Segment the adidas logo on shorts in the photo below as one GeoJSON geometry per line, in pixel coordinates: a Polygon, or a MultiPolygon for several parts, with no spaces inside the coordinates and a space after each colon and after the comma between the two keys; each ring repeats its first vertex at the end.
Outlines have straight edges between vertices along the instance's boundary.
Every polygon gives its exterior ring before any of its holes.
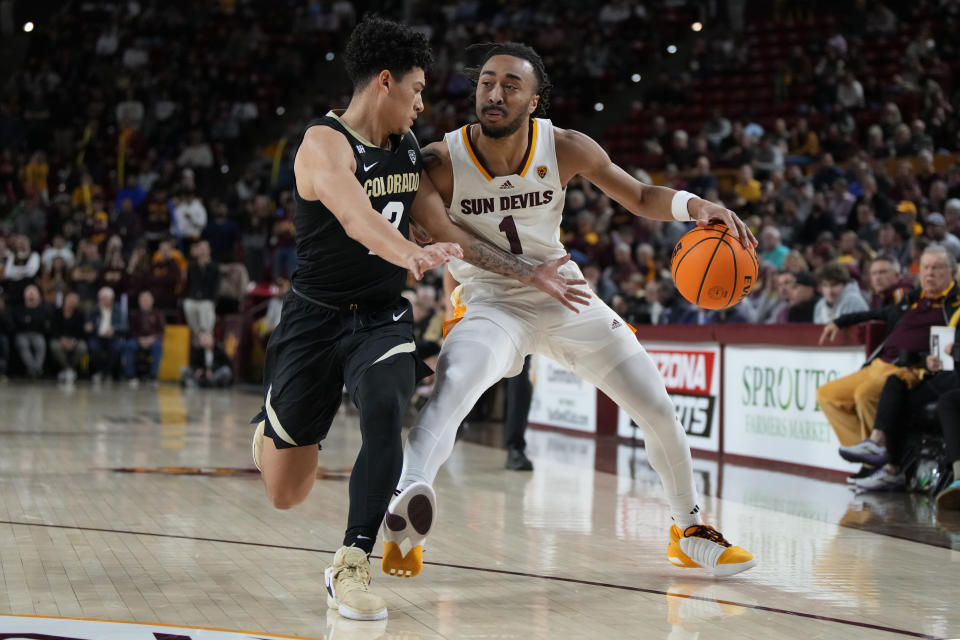
{"type": "Polygon", "coordinates": [[[612,322],[611,325],[611,330],[614,330],[621,326],[622,326],[622,324],[619,320],[615,318],[612,322]]]}
{"type": "Polygon", "coordinates": [[[506,180],[499,188],[502,190],[506,189],[510,189],[514,188],[510,181],[506,180]]]}

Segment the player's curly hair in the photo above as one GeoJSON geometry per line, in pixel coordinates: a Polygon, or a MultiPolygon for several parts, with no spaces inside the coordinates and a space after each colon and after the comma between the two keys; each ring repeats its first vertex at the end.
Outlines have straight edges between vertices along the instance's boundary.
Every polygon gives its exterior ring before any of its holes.
{"type": "Polygon", "coordinates": [[[374,14],[367,14],[355,28],[348,41],[344,54],[346,70],[356,92],[363,89],[371,79],[385,69],[398,79],[417,66],[427,72],[433,61],[433,57],[429,43],[424,35],[404,25],[380,17],[374,14]]]}
{"type": "Polygon", "coordinates": [[[476,88],[483,65],[492,57],[498,55],[507,55],[527,60],[533,67],[538,86],[535,94],[539,95],[538,105],[532,116],[537,117],[545,117],[548,110],[553,86],[550,81],[541,58],[533,48],[523,43],[511,42],[492,42],[470,45],[466,50],[468,55],[472,58],[480,57],[477,65],[464,69],[470,79],[476,88]]]}

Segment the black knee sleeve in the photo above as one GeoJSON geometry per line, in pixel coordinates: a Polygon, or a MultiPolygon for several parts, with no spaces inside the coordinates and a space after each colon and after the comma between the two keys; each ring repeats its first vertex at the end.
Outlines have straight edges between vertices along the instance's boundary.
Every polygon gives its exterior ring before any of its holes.
{"type": "Polygon", "coordinates": [[[400,476],[403,458],[401,428],[404,415],[415,387],[415,360],[411,354],[399,354],[382,363],[370,367],[361,378],[356,390],[356,403],[360,412],[360,424],[363,443],[350,477],[350,504],[347,529],[344,545],[355,545],[370,553],[373,548],[377,532],[400,476]]]}

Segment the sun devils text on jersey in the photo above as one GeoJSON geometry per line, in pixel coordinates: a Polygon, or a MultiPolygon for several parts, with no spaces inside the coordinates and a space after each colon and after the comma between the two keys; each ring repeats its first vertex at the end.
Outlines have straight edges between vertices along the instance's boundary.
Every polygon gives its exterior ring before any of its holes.
{"type": "MultiPolygon", "coordinates": [[[[395,301],[401,292],[406,278],[406,270],[375,255],[363,245],[349,237],[336,217],[321,201],[305,201],[295,188],[297,207],[295,216],[297,267],[292,279],[293,287],[305,295],[332,305],[342,305],[356,303],[371,306],[386,305],[395,301]]],[[[351,145],[356,163],[356,178],[370,198],[371,206],[393,224],[404,237],[408,236],[410,210],[419,185],[422,162],[419,145],[412,132],[393,140],[393,148],[389,150],[376,146],[352,130],[333,111],[308,126],[328,126],[341,132],[351,145]]]]}

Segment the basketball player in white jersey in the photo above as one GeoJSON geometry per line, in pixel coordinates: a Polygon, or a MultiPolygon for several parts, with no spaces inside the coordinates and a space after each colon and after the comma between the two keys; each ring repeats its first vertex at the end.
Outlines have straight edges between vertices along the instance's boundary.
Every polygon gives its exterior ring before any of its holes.
{"type": "MultiPolygon", "coordinates": [[[[520,372],[525,354],[538,353],[558,361],[608,395],[642,427],[649,459],[664,487],[674,521],[669,532],[668,560],[679,567],[704,568],[719,576],[736,574],[755,565],[752,554],[727,542],[719,532],[701,521],[688,444],[659,372],[627,324],[595,295],[579,309],[515,280],[454,259],[447,268],[462,285],[458,302],[466,307],[462,319],[452,328],[439,356],[435,391],[408,436],[401,479],[384,521],[384,572],[413,578],[422,569],[422,546],[438,514],[432,484],[440,466],[451,454],[458,426],[482,393],[497,380],[520,372]]],[[[423,150],[425,170],[413,211],[443,206],[453,223],[531,263],[560,259],[567,255],[559,236],[566,185],[577,175],[583,176],[635,215],[658,220],[723,221],[743,244],[757,242],[735,213],[685,192],[641,184],[616,165],[593,139],[575,131],[561,129],[539,116],[546,112],[550,86],[539,56],[531,48],[514,42],[485,45],[477,79],[476,110],[479,123],[455,130],[423,150]]],[[[573,282],[584,278],[576,265],[568,261],[559,271],[573,282]]],[[[442,229],[430,229],[431,215],[414,215],[437,240],[446,240],[442,229]]]]}

